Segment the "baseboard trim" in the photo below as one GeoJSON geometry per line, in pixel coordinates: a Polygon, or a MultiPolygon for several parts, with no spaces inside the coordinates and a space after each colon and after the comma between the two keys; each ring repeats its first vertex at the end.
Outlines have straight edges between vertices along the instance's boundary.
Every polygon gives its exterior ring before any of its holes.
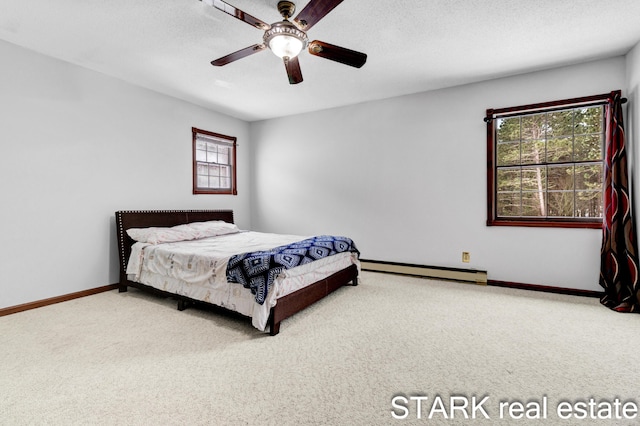
{"type": "Polygon", "coordinates": [[[75,299],[92,295],[112,290],[118,288],[118,284],[111,284],[109,285],[95,288],[72,293],[41,300],[5,308],[0,309],[0,317],[16,313],[38,308],[75,299]]]}
{"type": "MultiPolygon", "coordinates": [[[[544,292],[598,298],[603,296],[605,292],[541,285],[495,280],[488,280],[486,271],[456,268],[441,267],[361,259],[361,269],[367,271],[391,273],[462,282],[468,282],[477,284],[544,292]]],[[[14,306],[0,309],[0,317],[71,300],[113,290],[119,288],[117,283],[104,286],[14,306]]]]}
{"type": "Polygon", "coordinates": [[[580,296],[596,298],[601,298],[604,294],[604,292],[560,287],[541,285],[513,282],[494,280],[488,280],[486,285],[494,286],[527,290],[544,292],[580,296]]]}
{"type": "Polygon", "coordinates": [[[443,267],[403,263],[382,261],[365,259],[360,260],[362,270],[368,271],[389,273],[422,277],[468,283],[473,283],[481,285],[486,285],[487,281],[487,272],[480,270],[443,267]]]}
{"type": "Polygon", "coordinates": [[[497,280],[488,280],[486,271],[469,269],[443,267],[403,263],[382,261],[366,259],[361,259],[361,269],[365,271],[381,272],[394,274],[416,276],[436,279],[478,284],[543,292],[562,294],[597,298],[601,298],[605,292],[541,285],[497,280]]]}

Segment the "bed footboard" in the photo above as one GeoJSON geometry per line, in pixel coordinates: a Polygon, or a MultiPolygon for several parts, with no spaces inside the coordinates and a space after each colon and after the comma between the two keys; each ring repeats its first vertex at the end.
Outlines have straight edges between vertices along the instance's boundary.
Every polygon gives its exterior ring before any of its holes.
{"type": "Polygon", "coordinates": [[[356,265],[350,265],[349,267],[311,285],[298,290],[277,300],[277,304],[271,310],[269,321],[270,335],[274,336],[279,333],[280,325],[281,321],[304,309],[314,303],[341,287],[351,282],[355,285],[357,285],[358,270],[356,265]]]}

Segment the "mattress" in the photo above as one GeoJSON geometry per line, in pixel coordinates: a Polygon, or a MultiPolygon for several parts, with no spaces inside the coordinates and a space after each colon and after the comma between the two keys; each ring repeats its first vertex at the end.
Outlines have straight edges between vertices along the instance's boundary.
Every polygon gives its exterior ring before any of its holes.
{"type": "Polygon", "coordinates": [[[247,231],[189,241],[182,241],[158,244],[137,243],[133,245],[127,268],[127,278],[132,281],[141,283],[167,292],[218,305],[252,318],[252,325],[262,331],[266,330],[271,307],[276,305],[277,299],[329,276],[353,264],[359,266],[357,254],[350,252],[340,253],[282,271],[276,278],[263,304],[258,304],[250,290],[237,283],[228,283],[226,275],[227,263],[232,256],[243,253],[270,249],[302,240],[306,238],[302,236],[247,231]]]}

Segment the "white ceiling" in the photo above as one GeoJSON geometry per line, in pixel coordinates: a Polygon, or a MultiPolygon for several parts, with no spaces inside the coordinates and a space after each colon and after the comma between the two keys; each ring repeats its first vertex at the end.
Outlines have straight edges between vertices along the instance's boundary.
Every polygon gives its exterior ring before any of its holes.
{"type": "MultiPolygon", "coordinates": [[[[248,121],[265,119],[436,89],[515,74],[624,54],[640,40],[640,0],[390,0],[380,1],[346,0],[308,31],[310,41],[316,39],[366,53],[369,57],[363,68],[357,69],[302,52],[299,59],[304,81],[297,85],[289,85],[282,61],[267,50],[222,67],[210,66],[211,60],[262,41],[262,32],[239,20],[197,0],[1,0],[0,5],[0,39],[75,64],[248,121]]],[[[225,0],[230,4],[268,23],[280,21],[276,0],[225,0]]],[[[309,2],[301,0],[297,4],[297,13],[309,2]]]]}

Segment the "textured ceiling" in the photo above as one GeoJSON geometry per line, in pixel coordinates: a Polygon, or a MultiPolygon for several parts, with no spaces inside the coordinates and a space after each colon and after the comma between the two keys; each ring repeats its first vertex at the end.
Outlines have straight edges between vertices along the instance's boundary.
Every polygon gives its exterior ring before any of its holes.
{"type": "MultiPolygon", "coordinates": [[[[241,21],[197,0],[1,0],[0,5],[0,39],[69,62],[248,121],[253,121],[452,86],[499,77],[624,54],[640,40],[640,0],[391,0],[381,1],[345,0],[309,31],[309,37],[366,53],[369,59],[362,69],[356,69],[302,52],[299,59],[304,80],[300,85],[289,85],[282,61],[267,50],[222,67],[212,67],[209,61],[262,41],[262,32],[241,21]]],[[[230,4],[270,24],[282,20],[276,8],[277,0],[226,0],[230,4]]],[[[297,12],[301,11],[308,1],[297,2],[297,12]]]]}

